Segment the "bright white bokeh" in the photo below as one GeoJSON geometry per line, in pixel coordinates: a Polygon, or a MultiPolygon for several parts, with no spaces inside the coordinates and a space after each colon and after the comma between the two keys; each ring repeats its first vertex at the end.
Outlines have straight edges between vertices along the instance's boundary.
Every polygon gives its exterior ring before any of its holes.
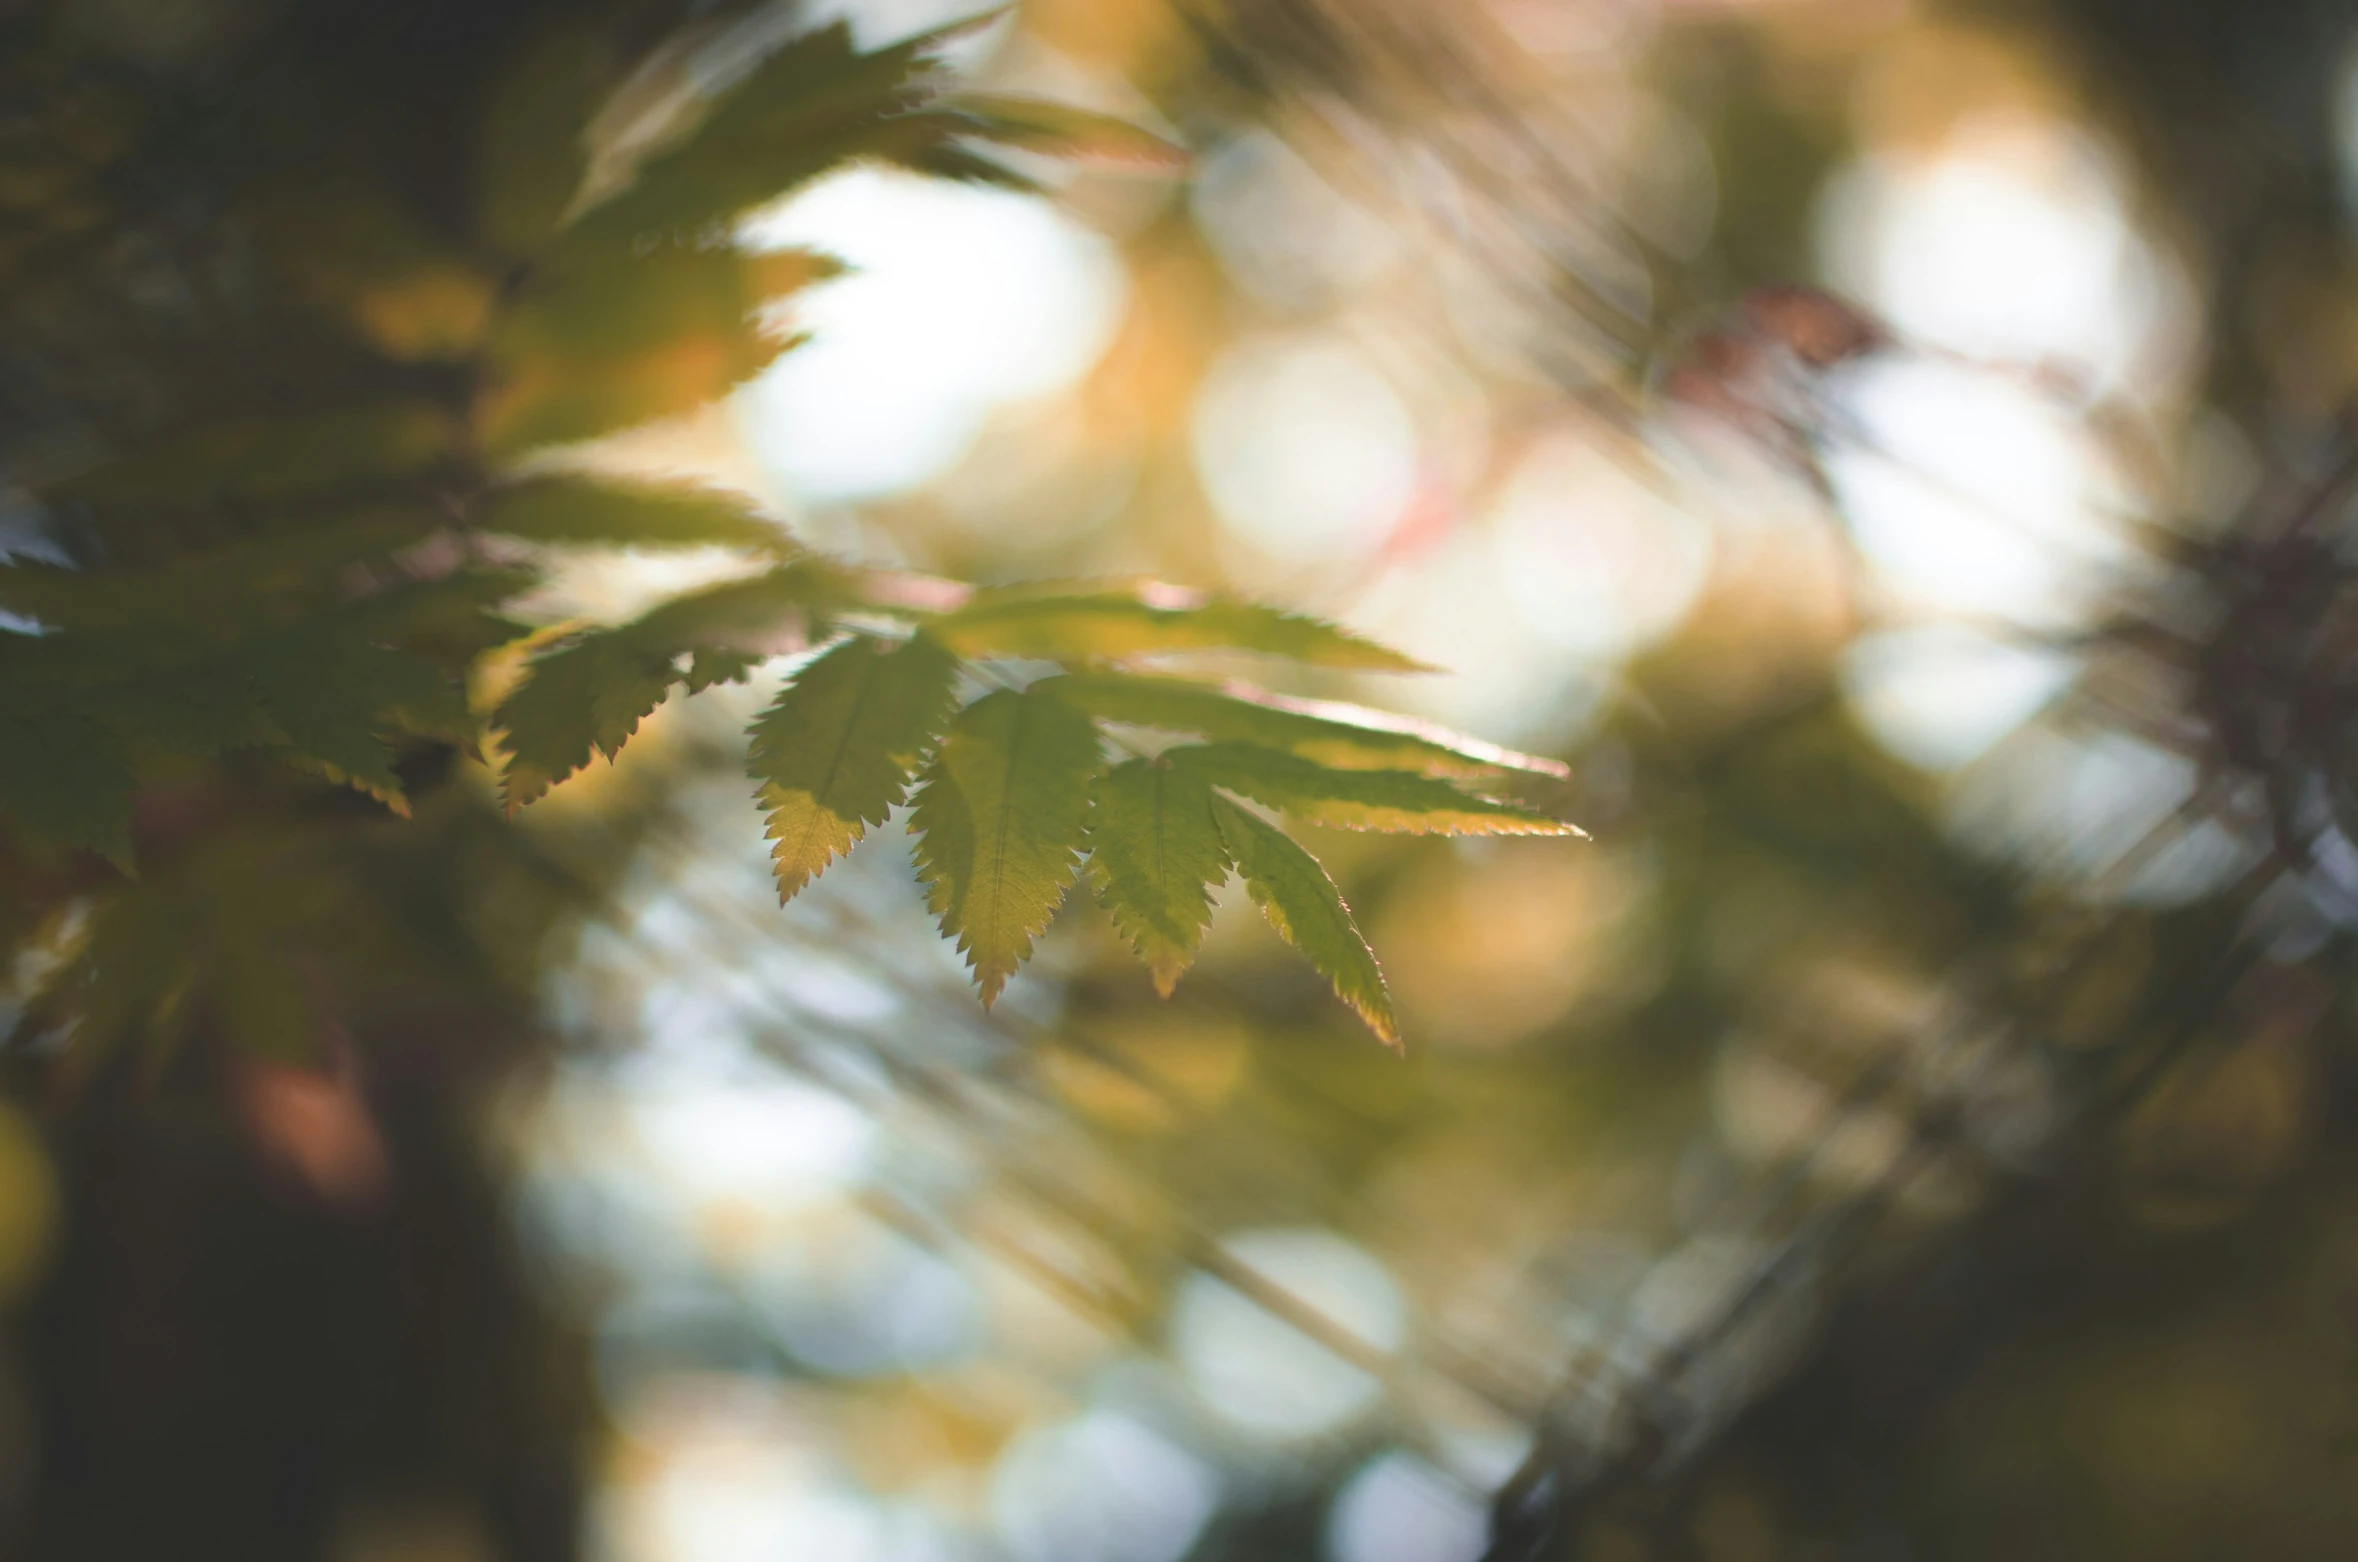
{"type": "MultiPolygon", "coordinates": [[[[1183,1374],[1210,1411],[1244,1431],[1273,1439],[1297,1439],[1331,1430],[1372,1407],[1381,1392],[1378,1380],[1221,1281],[1201,1272],[1182,1284],[1174,1305],[1170,1345],[1183,1374]]],[[[1408,1321],[1405,1301],[1387,1269],[1366,1251],[1334,1232],[1312,1228],[1273,1228],[1239,1234],[1224,1244],[1233,1259],[1377,1352],[1396,1350],[1405,1340],[1408,1321]]]]}
{"type": "Polygon", "coordinates": [[[1846,651],[1840,678],[1853,709],[1872,736],[1888,751],[1926,770],[1948,772],[1978,758],[2054,699],[2070,682],[2076,667],[2067,655],[2032,644],[2005,642],[1957,624],[1930,624],[1861,638],[1846,651]]]}
{"type": "Polygon", "coordinates": [[[1935,361],[1901,359],[1868,363],[1839,387],[1836,404],[1854,428],[1825,458],[1825,466],[1859,550],[1906,613],[1984,616],[2043,629],[2072,627],[2089,619],[2131,555],[2119,513],[2124,497],[2077,416],[2011,378],[1935,361]]]}
{"type": "Polygon", "coordinates": [[[1127,276],[1110,244],[1043,200],[1007,192],[863,167],[829,177],[747,223],[741,237],[753,248],[807,247],[836,255],[855,269],[798,300],[793,319],[814,338],[743,388],[736,400],[742,426],[755,455],[792,494],[812,503],[848,501],[908,491],[944,473],[965,452],[994,408],[1067,389],[1100,358],[1120,320],[1127,276]]]}
{"type": "Polygon", "coordinates": [[[1208,1464],[1158,1432],[1119,1412],[1100,1410],[1020,1437],[1001,1457],[991,1480],[989,1503],[993,1526],[1015,1562],[1174,1562],[1192,1547],[1219,1504],[1219,1480],[1208,1464]]]}
{"type": "Polygon", "coordinates": [[[1420,1458],[1393,1451],[1372,1460],[1351,1477],[1336,1496],[1327,1523],[1326,1548],[1331,1562],[1473,1562],[1482,1555],[1488,1538],[1489,1518],[1482,1503],[1420,1458]]]}
{"type": "Polygon", "coordinates": [[[1879,153],[1857,161],[1833,182],[1821,210],[1821,248],[1831,281],[1859,298],[1917,343],[1976,357],[2021,363],[2056,362],[2142,397],[2173,346],[2174,277],[2128,224],[2123,182],[2105,151],[2073,128],[2016,112],[1979,117],[1958,127],[1937,155],[1879,153]]]}
{"type": "Polygon", "coordinates": [[[713,1081],[637,1091],[625,1098],[634,1149],[646,1166],[691,1205],[737,1199],[772,1209],[793,1207],[833,1193],[865,1176],[873,1157],[877,1131],[872,1118],[844,1097],[788,1079],[759,1084],[713,1081]]]}
{"type": "Polygon", "coordinates": [[[1625,656],[1660,638],[1679,622],[1706,580],[1711,556],[1709,532],[1697,519],[1645,485],[1589,440],[1568,437],[1545,442],[1522,458],[1500,491],[1491,519],[1504,594],[1538,638],[1598,662],[1625,656]]]}
{"type": "Polygon", "coordinates": [[[1405,401],[1366,354],[1340,339],[1306,337],[1257,342],[1233,350],[1215,364],[1198,397],[1192,428],[1196,472],[1222,524],[1253,552],[1284,565],[1341,564],[1373,555],[1391,534],[1417,495],[1421,468],[1417,430],[1405,401]]]}

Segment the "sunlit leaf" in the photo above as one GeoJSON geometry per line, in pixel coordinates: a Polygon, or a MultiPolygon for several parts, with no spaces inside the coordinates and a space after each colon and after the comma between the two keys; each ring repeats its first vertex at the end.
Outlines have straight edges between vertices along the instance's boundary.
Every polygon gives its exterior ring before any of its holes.
{"type": "Polygon", "coordinates": [[[934,632],[954,649],[968,656],[1030,658],[1088,664],[1179,652],[1231,649],[1259,652],[1330,667],[1406,672],[1427,670],[1419,662],[1328,623],[1264,606],[1208,597],[1163,586],[1066,591],[1044,586],[983,591],[933,624],[934,632]]]}
{"type": "Polygon", "coordinates": [[[954,719],[916,796],[910,827],[919,836],[917,860],[933,911],[972,966],[985,1003],[993,1001],[1055,912],[1075,874],[1084,836],[1090,781],[1101,760],[1096,729],[1088,717],[1046,691],[993,692],[968,707],[954,719]]]}
{"type": "Polygon", "coordinates": [[[1417,834],[1476,835],[1578,835],[1577,828],[1521,807],[1471,795],[1445,781],[1406,771],[1337,769],[1281,751],[1239,742],[1175,747],[1164,757],[1195,775],[1307,822],[1351,829],[1417,834]]]}
{"type": "Polygon", "coordinates": [[[626,241],[648,233],[691,235],[724,223],[840,163],[878,149],[879,134],[894,118],[920,106],[932,91],[925,67],[942,44],[974,24],[967,21],[872,52],[860,52],[846,23],[839,21],[787,42],[725,92],[686,133],[641,161],[631,184],[581,219],[585,231],[626,241]]]}
{"type": "Polygon", "coordinates": [[[1128,761],[1099,776],[1093,786],[1088,831],[1091,871],[1100,896],[1118,928],[1152,972],[1158,990],[1167,997],[1193,960],[1211,918],[1210,889],[1227,874],[1229,855],[1212,813],[1213,793],[1203,780],[1152,759],[1128,761]]]}
{"type": "Polygon", "coordinates": [[[715,544],[783,552],[792,547],[781,528],[755,514],[743,499],[715,490],[679,485],[626,484],[570,475],[535,478],[498,490],[486,499],[474,521],[478,528],[535,542],[653,548],[689,547],[715,544]]]}
{"type": "Polygon", "coordinates": [[[1339,768],[1412,770],[1433,775],[1477,777],[1508,769],[1561,777],[1569,771],[1561,762],[1508,750],[1438,726],[1349,703],[1292,699],[1234,683],[1218,686],[1182,679],[1123,672],[1079,672],[1065,678],[1057,685],[1059,696],[1104,719],[1274,748],[1339,768]]]}
{"type": "Polygon", "coordinates": [[[1215,798],[1212,807],[1221,835],[1251,897],[1273,927],[1327,979],[1338,997],[1358,1014],[1380,1040],[1396,1048],[1402,1044],[1381,970],[1355,923],[1339,890],[1317,860],[1282,832],[1227,800],[1215,798]]]}
{"type": "Polygon", "coordinates": [[[866,636],[849,639],[802,670],[752,728],[748,770],[760,786],[781,900],[789,899],[904,800],[911,778],[943,728],[953,701],[957,660],[920,633],[893,650],[866,636]]]}
{"type": "Polygon", "coordinates": [[[761,658],[802,644],[827,600],[829,577],[815,566],[791,565],[673,599],[627,624],[572,635],[536,656],[493,717],[505,736],[508,761],[503,774],[503,795],[511,812],[534,800],[599,753],[611,759],[646,718],[683,682],[693,692],[715,681],[733,681],[761,658]]]}

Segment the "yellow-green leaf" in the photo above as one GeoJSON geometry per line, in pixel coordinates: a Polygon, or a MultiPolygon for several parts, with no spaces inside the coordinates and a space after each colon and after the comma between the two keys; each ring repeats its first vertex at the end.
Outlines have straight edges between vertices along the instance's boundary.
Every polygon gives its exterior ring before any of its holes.
{"type": "Polygon", "coordinates": [[[1578,828],[1518,806],[1471,795],[1445,781],[1405,771],[1337,769],[1281,751],[1239,742],[1173,748],[1164,757],[1206,780],[1308,822],[1350,829],[1417,834],[1474,835],[1580,835],[1578,828]]]}
{"type": "Polygon", "coordinates": [[[1338,888],[1316,859],[1281,831],[1225,799],[1213,799],[1213,812],[1222,836],[1252,898],[1273,927],[1327,979],[1338,997],[1358,1014],[1380,1040],[1398,1049],[1401,1043],[1381,969],[1357,927],[1338,888]]]}
{"type": "Polygon", "coordinates": [[[953,649],[972,657],[1032,658],[1082,664],[1116,662],[1140,656],[1223,649],[1259,652],[1329,667],[1402,672],[1430,670],[1410,658],[1323,621],[1263,606],[1152,585],[1125,589],[1065,590],[1037,586],[983,591],[933,624],[934,632],[953,649]]]}
{"type": "Polygon", "coordinates": [[[1093,787],[1089,824],[1090,868],[1101,898],[1122,934],[1151,969],[1158,991],[1167,997],[1195,956],[1211,917],[1210,888],[1225,877],[1230,858],[1212,814],[1213,793],[1203,780],[1151,759],[1129,760],[1098,777],[1093,787]]]}
{"type": "Polygon", "coordinates": [[[805,667],[753,727],[748,769],[768,810],[767,831],[782,902],[789,899],[905,799],[911,777],[940,732],[953,700],[957,660],[920,633],[893,650],[866,636],[851,638],[805,667]]]}
{"type": "Polygon", "coordinates": [[[583,476],[552,476],[525,480],[488,496],[475,520],[479,529],[535,542],[651,548],[689,547],[716,544],[772,551],[790,551],[792,545],[781,527],[756,515],[744,500],[720,491],[684,485],[660,486],[611,482],[583,476]]]}
{"type": "Polygon", "coordinates": [[[644,718],[664,702],[675,683],[686,683],[691,693],[711,683],[739,678],[757,659],[804,644],[832,588],[833,577],[821,568],[795,563],[674,599],[623,625],[580,633],[539,654],[493,717],[505,734],[509,757],[502,789],[510,811],[531,802],[588,761],[593,751],[612,759],[644,718]]]}
{"type": "Polygon", "coordinates": [[[1030,952],[1073,880],[1084,835],[1090,781],[1101,760],[1096,730],[1089,717],[1043,690],[995,692],[970,705],[954,719],[917,793],[910,827],[918,835],[917,864],[940,925],[968,958],[987,1006],[1030,952]]]}
{"type": "Polygon", "coordinates": [[[1057,686],[1059,696],[1104,719],[1274,748],[1339,768],[1412,770],[1431,775],[1478,777],[1509,769],[1559,777],[1569,773],[1564,763],[1510,750],[1428,723],[1348,703],[1287,698],[1237,683],[1215,686],[1191,680],[1125,672],[1081,672],[1062,679],[1057,686]]]}

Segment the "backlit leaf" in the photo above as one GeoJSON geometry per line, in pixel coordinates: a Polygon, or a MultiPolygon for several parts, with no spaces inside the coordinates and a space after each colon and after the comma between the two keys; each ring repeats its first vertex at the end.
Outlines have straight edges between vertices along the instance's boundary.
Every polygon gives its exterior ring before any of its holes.
{"type": "Polygon", "coordinates": [[[1118,928],[1152,972],[1158,991],[1167,996],[1193,960],[1211,918],[1210,888],[1225,877],[1230,857],[1212,813],[1213,793],[1203,780],[1150,759],[1128,761],[1099,776],[1093,787],[1089,823],[1090,868],[1100,896],[1118,928]]]}
{"type": "Polygon", "coordinates": [[[1505,749],[1434,725],[1353,704],[1287,698],[1235,683],[1218,686],[1182,679],[1118,672],[1079,672],[1060,681],[1059,696],[1104,719],[1274,748],[1339,768],[1412,770],[1431,775],[1477,777],[1508,769],[1561,777],[1569,771],[1563,763],[1505,749]]]}
{"type": "Polygon", "coordinates": [[[1338,888],[1316,859],[1282,832],[1227,800],[1214,798],[1213,809],[1221,834],[1250,894],[1273,928],[1310,961],[1336,992],[1387,1046],[1402,1045],[1381,970],[1357,927],[1338,888]]]}
{"type": "Polygon", "coordinates": [[[627,624],[572,635],[536,656],[492,718],[504,733],[508,757],[502,792],[511,812],[539,797],[598,753],[610,759],[679,683],[694,692],[714,682],[733,681],[762,658],[804,644],[831,598],[833,576],[820,566],[797,563],[672,599],[627,624]]]}
{"type": "Polygon", "coordinates": [[[974,25],[967,21],[866,54],[856,48],[849,25],[839,21],[787,42],[731,87],[686,133],[641,161],[630,184],[581,219],[584,231],[626,242],[645,234],[691,235],[726,222],[843,162],[879,148],[880,134],[894,118],[920,106],[932,90],[925,73],[931,57],[948,39],[974,25]]]}
{"type": "Polygon", "coordinates": [[[783,529],[754,513],[744,500],[717,490],[678,485],[627,484],[571,475],[530,479],[496,491],[485,500],[474,522],[480,529],[535,542],[649,548],[691,547],[716,544],[773,551],[791,549],[783,529]]]}
{"type": "Polygon", "coordinates": [[[1351,829],[1417,834],[1476,835],[1579,835],[1577,828],[1518,806],[1473,796],[1442,780],[1404,771],[1337,769],[1284,752],[1240,742],[1172,748],[1165,758],[1207,780],[1307,822],[1351,829]]]}
{"type": "Polygon", "coordinates": [[[954,697],[956,660],[920,633],[893,650],[868,637],[851,638],[805,667],[753,727],[748,771],[760,786],[781,900],[789,899],[904,800],[911,778],[946,721],[954,697]]]}
{"type": "Polygon", "coordinates": [[[917,861],[932,909],[972,966],[986,1006],[993,1001],[1054,914],[1075,872],[1085,829],[1090,780],[1100,763],[1098,736],[1089,717],[1042,690],[992,692],[965,709],[953,720],[916,796],[910,827],[918,836],[917,861]]]}
{"type": "Polygon", "coordinates": [[[1052,587],[985,590],[933,624],[935,634],[965,656],[1031,658],[1087,664],[1178,652],[1230,649],[1260,652],[1329,667],[1405,672],[1428,670],[1414,660],[1323,621],[1256,604],[1213,598],[1164,586],[1060,592],[1052,587]]]}

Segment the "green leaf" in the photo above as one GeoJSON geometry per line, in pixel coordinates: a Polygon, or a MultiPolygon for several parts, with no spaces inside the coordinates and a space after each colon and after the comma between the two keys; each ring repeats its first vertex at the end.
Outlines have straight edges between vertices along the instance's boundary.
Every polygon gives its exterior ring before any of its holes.
{"type": "Polygon", "coordinates": [[[986,1006],[993,1001],[1049,922],[1074,876],[1084,835],[1091,777],[1101,763],[1097,733],[1090,718],[1042,689],[988,694],[961,712],[952,723],[917,794],[910,826],[919,838],[917,861],[932,910],[971,963],[986,1006]]]}
{"type": "Polygon", "coordinates": [[[433,535],[448,519],[427,506],[381,505],[358,511],[328,511],[283,534],[220,546],[175,561],[170,567],[124,571],[84,571],[27,563],[0,567],[0,607],[62,630],[147,631],[166,625],[211,630],[225,623],[242,628],[259,621],[284,621],[351,596],[343,581],[355,564],[375,564],[433,535]]]}
{"type": "Polygon", "coordinates": [[[679,336],[640,351],[585,361],[554,352],[527,352],[507,357],[474,409],[477,436],[487,454],[505,460],[545,446],[576,443],[694,410],[719,399],[761,371],[801,339],[770,334],[743,323],[679,336]]]}
{"type": "Polygon", "coordinates": [[[1473,796],[1442,780],[1404,771],[1336,769],[1280,751],[1239,742],[1173,748],[1164,758],[1220,786],[1308,822],[1350,829],[1417,834],[1474,835],[1580,835],[1577,828],[1517,806],[1473,796]]]}
{"type": "Polygon", "coordinates": [[[644,647],[623,633],[591,633],[536,658],[525,677],[500,705],[492,719],[503,731],[507,758],[502,775],[503,800],[511,813],[542,796],[550,787],[587,763],[594,751],[612,760],[643,719],[663,703],[678,675],[674,657],[644,647]]]}
{"type": "Polygon", "coordinates": [[[1123,672],[1080,672],[1062,679],[1057,686],[1059,696],[1104,719],[1274,748],[1339,768],[1412,770],[1429,775],[1478,777],[1509,769],[1560,777],[1569,772],[1561,762],[1508,750],[1438,726],[1353,704],[1287,698],[1236,683],[1215,686],[1189,680],[1123,672]]]}
{"type": "Polygon", "coordinates": [[[1212,813],[1213,793],[1203,780],[1152,759],[1127,761],[1098,777],[1093,787],[1088,829],[1091,872],[1102,900],[1119,929],[1151,971],[1158,991],[1167,998],[1193,959],[1211,919],[1211,887],[1225,878],[1230,857],[1212,813]]]}
{"type": "Polygon", "coordinates": [[[611,482],[583,476],[554,476],[530,479],[493,492],[482,505],[475,522],[479,529],[534,542],[659,548],[723,545],[775,552],[792,551],[783,529],[755,514],[741,498],[716,490],[682,485],[664,487],[611,482]]]}
{"type": "Polygon", "coordinates": [[[817,631],[821,613],[834,599],[835,575],[818,565],[798,563],[673,599],[628,624],[574,635],[537,656],[492,718],[505,735],[508,761],[503,773],[503,797],[511,812],[535,800],[598,753],[612,760],[642,720],[664,702],[674,684],[685,683],[692,694],[714,682],[734,681],[762,658],[807,642],[817,631]]]}
{"type": "Polygon", "coordinates": [[[641,161],[631,184],[582,218],[584,231],[626,242],[647,233],[692,234],[729,221],[828,169],[884,147],[892,120],[922,105],[933,89],[927,75],[932,56],[947,40],[975,24],[964,22],[869,53],[858,52],[848,25],[839,21],[786,43],[730,88],[686,134],[641,161]]]}
{"type": "Polygon", "coordinates": [[[1410,658],[1323,621],[1255,604],[1231,601],[1156,585],[1079,591],[1047,586],[985,590],[934,622],[931,629],[951,648],[970,657],[1017,657],[1087,664],[1178,652],[1229,649],[1261,652],[1328,667],[1401,672],[1430,671],[1410,658]]]}
{"type": "Polygon", "coordinates": [[[1396,1049],[1402,1046],[1381,969],[1357,927],[1338,888],[1316,859],[1281,831],[1227,800],[1215,798],[1212,807],[1223,839],[1253,899],[1275,930],[1303,955],[1382,1041],[1396,1049]]]}
{"type": "Polygon", "coordinates": [[[913,774],[940,733],[953,701],[957,661],[921,633],[892,650],[867,637],[852,637],[805,667],[753,727],[748,769],[768,810],[767,830],[782,903],[790,898],[904,800],[913,774]]]}
{"type": "Polygon", "coordinates": [[[39,844],[96,851],[128,870],[131,864],[130,808],[134,782],[113,735],[91,718],[71,709],[0,709],[0,808],[27,839],[39,844]]]}
{"type": "Polygon", "coordinates": [[[62,488],[65,495],[102,504],[186,504],[215,498],[278,499],[342,485],[414,475],[452,456],[456,427],[442,408],[429,401],[393,400],[328,411],[237,419],[199,427],[157,441],[62,488]]]}
{"type": "Polygon", "coordinates": [[[252,661],[254,685],[280,736],[275,748],[290,761],[356,787],[402,813],[408,809],[385,734],[400,726],[466,741],[472,737],[472,723],[452,681],[426,662],[330,628],[289,637],[252,661]]]}
{"type": "Polygon", "coordinates": [[[531,38],[493,91],[480,126],[475,186],[476,231],[498,248],[519,257],[530,253],[555,233],[582,185],[588,162],[587,128],[614,83],[614,52],[595,21],[569,18],[531,38]]]}

